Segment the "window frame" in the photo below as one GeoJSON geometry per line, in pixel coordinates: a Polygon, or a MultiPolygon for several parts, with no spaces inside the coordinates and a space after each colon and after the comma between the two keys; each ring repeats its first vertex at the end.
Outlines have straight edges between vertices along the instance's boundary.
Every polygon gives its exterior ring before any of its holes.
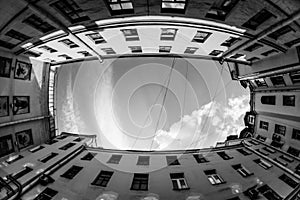
{"type": "Polygon", "coordinates": [[[135,10],[134,12],[134,4],[132,0],[118,0],[115,2],[109,2],[109,0],[105,0],[105,2],[111,15],[121,15],[130,14],[134,14],[135,10]],[[131,3],[132,8],[127,8],[123,9],[122,7],[122,3],[131,3]],[[117,4],[119,5],[121,9],[118,9],[114,10],[111,6],[111,5],[115,5],[113,4],[117,5],[117,4]]]}
{"type": "Polygon", "coordinates": [[[178,29],[174,28],[161,28],[160,41],[174,41],[177,34],[178,29]]]}
{"type": "Polygon", "coordinates": [[[235,164],[237,165],[232,165],[233,169],[234,169],[242,176],[246,178],[247,177],[254,175],[254,173],[249,171],[246,167],[241,164],[235,164]]]}
{"type": "Polygon", "coordinates": [[[210,161],[202,155],[204,154],[193,154],[193,156],[197,163],[205,163],[210,161]]]}
{"type": "Polygon", "coordinates": [[[260,120],[259,124],[259,128],[264,130],[268,131],[269,124],[270,123],[262,120],[260,120]]]}
{"type": "Polygon", "coordinates": [[[161,0],[161,13],[172,13],[181,14],[185,14],[187,5],[187,2],[188,4],[187,0],[161,0]],[[172,8],[172,6],[164,8],[164,3],[175,4],[184,4],[183,8],[172,8]]]}
{"type": "Polygon", "coordinates": [[[275,124],[275,126],[274,133],[285,136],[286,132],[286,128],[288,127],[279,124],[275,124]]]}
{"type": "Polygon", "coordinates": [[[72,165],[69,169],[59,176],[67,179],[71,179],[70,180],[74,178],[77,175],[83,170],[83,167],[75,165],[72,165]]]}
{"type": "Polygon", "coordinates": [[[113,175],[114,172],[112,171],[107,171],[101,170],[91,184],[92,185],[96,186],[107,187],[108,184],[110,180],[113,175]]]}
{"type": "Polygon", "coordinates": [[[138,159],[136,165],[145,166],[149,166],[150,162],[150,156],[138,156],[138,159]]]}
{"type": "Polygon", "coordinates": [[[145,191],[147,191],[149,186],[148,187],[149,181],[149,174],[138,173],[134,173],[130,190],[145,191]],[[138,187],[135,186],[138,185],[138,187]]]}
{"type": "Polygon", "coordinates": [[[173,186],[173,190],[186,190],[190,189],[184,176],[184,173],[170,173],[170,178],[173,186]]]}
{"type": "Polygon", "coordinates": [[[169,166],[173,166],[180,165],[180,161],[179,163],[177,156],[166,156],[167,165],[169,166]]]}
{"type": "Polygon", "coordinates": [[[213,185],[217,185],[226,183],[226,181],[219,175],[215,169],[210,169],[212,170],[204,170],[205,175],[206,175],[209,182],[213,185]]]}
{"type": "Polygon", "coordinates": [[[205,43],[207,40],[212,34],[213,33],[209,32],[197,30],[197,31],[194,36],[191,42],[201,43],[205,43]],[[201,35],[204,34],[205,34],[205,36],[201,35]]]}
{"type": "Polygon", "coordinates": [[[107,163],[114,164],[119,164],[122,158],[122,155],[114,154],[112,154],[108,161],[107,162],[107,163]]]}
{"type": "Polygon", "coordinates": [[[283,95],[283,106],[290,106],[295,107],[296,97],[295,95],[283,95]],[[291,97],[292,99],[293,100],[290,99],[291,97]]]}
{"type": "Polygon", "coordinates": [[[12,63],[12,59],[11,58],[7,58],[2,56],[0,56],[0,77],[9,78],[10,78],[11,74],[12,63]]]}
{"type": "Polygon", "coordinates": [[[224,160],[228,160],[233,159],[233,157],[229,155],[224,151],[218,151],[220,152],[215,152],[224,160]]]}

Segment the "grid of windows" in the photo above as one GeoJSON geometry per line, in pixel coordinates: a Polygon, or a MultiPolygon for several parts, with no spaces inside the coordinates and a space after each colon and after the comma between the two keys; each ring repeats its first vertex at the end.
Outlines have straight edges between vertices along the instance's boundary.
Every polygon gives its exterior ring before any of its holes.
{"type": "Polygon", "coordinates": [[[47,187],[47,188],[44,189],[43,192],[42,192],[35,198],[33,199],[36,200],[51,200],[57,193],[58,195],[58,191],[52,189],[47,187]]]}
{"type": "Polygon", "coordinates": [[[160,40],[166,40],[171,41],[169,40],[173,41],[175,40],[176,34],[178,29],[170,28],[161,28],[161,31],[160,40]]]}
{"type": "Polygon", "coordinates": [[[60,175],[60,176],[68,179],[72,179],[84,168],[79,166],[73,165],[72,167],[67,170],[64,174],[60,175]]]}
{"type": "Polygon", "coordinates": [[[59,148],[61,150],[66,150],[76,145],[75,143],[69,143],[59,148]]]}
{"type": "Polygon", "coordinates": [[[275,105],[276,101],[276,96],[262,96],[261,99],[261,103],[264,104],[271,105],[275,105]]]}
{"type": "Polygon", "coordinates": [[[244,177],[247,177],[253,175],[253,173],[252,173],[242,165],[240,164],[236,164],[238,165],[232,165],[232,166],[238,173],[244,177]]]}
{"type": "Polygon", "coordinates": [[[189,189],[189,188],[186,181],[184,177],[184,173],[171,173],[170,176],[172,183],[174,191],[175,190],[182,190],[189,189]]]}
{"type": "Polygon", "coordinates": [[[126,41],[139,41],[139,38],[137,29],[123,29],[121,30],[124,36],[126,41]]]}
{"type": "Polygon", "coordinates": [[[112,15],[127,14],[129,14],[134,13],[133,2],[132,0],[106,0],[107,3],[109,7],[109,9],[112,15]]]}
{"type": "Polygon", "coordinates": [[[263,23],[268,20],[272,17],[276,17],[274,15],[267,10],[265,9],[263,9],[260,11],[252,17],[246,22],[241,26],[254,30],[256,30],[258,26],[259,26],[263,23]]]}
{"type": "Polygon", "coordinates": [[[166,158],[168,166],[173,165],[180,165],[179,160],[178,162],[177,156],[166,156],[166,158]]]}
{"type": "Polygon", "coordinates": [[[283,106],[295,106],[295,95],[283,95],[283,106]]]}
{"type": "Polygon", "coordinates": [[[209,162],[202,154],[193,154],[193,156],[197,162],[198,163],[202,163],[209,162]]]}
{"type": "Polygon", "coordinates": [[[31,38],[30,37],[13,29],[12,29],[8,31],[5,35],[20,41],[22,42],[27,40],[31,38]]]}
{"type": "Polygon", "coordinates": [[[254,159],[256,160],[252,160],[263,168],[267,170],[272,167],[272,165],[265,161],[261,159],[254,159]]]}
{"type": "Polygon", "coordinates": [[[138,158],[137,165],[149,165],[150,161],[150,157],[148,156],[139,156],[138,158]]]}
{"type": "Polygon", "coordinates": [[[162,0],[161,3],[161,12],[166,13],[179,13],[184,14],[185,12],[186,4],[186,0],[162,0]]]}
{"type": "Polygon", "coordinates": [[[275,124],[275,133],[279,134],[284,136],[286,132],[286,126],[278,125],[280,124],[275,124]]]}
{"type": "Polygon", "coordinates": [[[264,121],[260,121],[259,126],[259,128],[266,130],[268,130],[269,124],[269,122],[264,121]]]}
{"type": "Polygon", "coordinates": [[[193,39],[192,38],[192,42],[203,43],[207,40],[212,33],[208,32],[201,31],[197,31],[193,39]]]}
{"type": "Polygon", "coordinates": [[[120,161],[122,157],[122,155],[112,155],[110,159],[109,159],[107,163],[115,164],[119,164],[120,161]]]}
{"type": "Polygon", "coordinates": [[[210,169],[212,170],[205,170],[204,172],[206,175],[209,181],[212,185],[216,185],[220,184],[225,183],[224,179],[218,174],[217,175],[217,171],[214,169],[210,169]]]}
{"type": "Polygon", "coordinates": [[[290,32],[293,31],[295,32],[295,30],[291,27],[288,25],[287,25],[283,27],[268,35],[269,37],[275,40],[276,40],[281,36],[290,32]]]}
{"type": "Polygon", "coordinates": [[[148,190],[148,184],[149,174],[147,174],[135,173],[133,179],[131,187],[131,190],[148,190]]]}
{"type": "Polygon", "coordinates": [[[105,39],[99,34],[101,33],[89,33],[91,34],[86,34],[87,38],[88,37],[96,44],[106,43],[105,39]]]}
{"type": "Polygon", "coordinates": [[[224,21],[228,15],[238,2],[240,0],[224,0],[222,1],[215,1],[214,3],[207,13],[205,17],[224,21]]]}
{"type": "Polygon", "coordinates": [[[225,151],[220,151],[222,152],[217,152],[217,153],[222,159],[227,160],[234,158],[233,157],[228,155],[228,153],[227,155],[225,151]]]}
{"type": "Polygon", "coordinates": [[[70,48],[75,48],[79,47],[79,46],[69,39],[65,39],[58,41],[58,42],[62,43],[70,48]]]}
{"type": "Polygon", "coordinates": [[[51,153],[40,159],[37,159],[41,162],[46,163],[47,162],[58,155],[58,153],[51,152],[51,153]]]}
{"type": "Polygon", "coordinates": [[[86,155],[81,158],[81,160],[91,161],[97,154],[98,153],[94,153],[88,152],[86,155]]]}
{"type": "Polygon", "coordinates": [[[221,46],[230,47],[242,39],[240,38],[230,36],[227,40],[222,43],[221,46]]]}
{"type": "Polygon", "coordinates": [[[94,185],[99,186],[106,187],[111,178],[113,174],[113,172],[111,171],[102,171],[104,170],[100,171],[100,172],[91,184],[94,185]]]}
{"type": "Polygon", "coordinates": [[[47,22],[44,21],[39,17],[33,14],[27,18],[24,21],[23,19],[23,23],[25,23],[42,32],[42,33],[46,33],[55,29],[54,27],[47,22]]]}

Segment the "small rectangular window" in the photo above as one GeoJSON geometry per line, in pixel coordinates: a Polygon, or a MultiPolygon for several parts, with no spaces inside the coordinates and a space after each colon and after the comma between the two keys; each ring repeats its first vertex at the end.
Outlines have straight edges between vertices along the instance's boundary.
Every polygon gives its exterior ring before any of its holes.
{"type": "Polygon", "coordinates": [[[68,179],[72,179],[84,168],[79,166],[73,165],[72,167],[67,170],[64,174],[60,175],[60,176],[68,179]]]}
{"type": "Polygon", "coordinates": [[[170,176],[172,183],[174,191],[175,190],[182,190],[189,189],[189,188],[185,179],[184,174],[185,173],[171,173],[170,176]]]}
{"type": "Polygon", "coordinates": [[[64,39],[62,40],[57,41],[61,43],[62,43],[70,48],[75,48],[79,47],[79,46],[69,39],[64,39]]]}
{"type": "Polygon", "coordinates": [[[0,40],[0,46],[5,48],[8,49],[12,49],[18,44],[14,44],[3,40],[0,40]]]}
{"type": "Polygon", "coordinates": [[[62,140],[68,137],[68,135],[62,134],[58,136],[57,135],[56,139],[62,140]]]}
{"type": "Polygon", "coordinates": [[[205,170],[204,172],[206,175],[209,181],[212,185],[216,185],[220,184],[225,183],[224,179],[218,174],[217,173],[215,169],[211,169],[213,170],[205,170]]]}
{"type": "Polygon", "coordinates": [[[240,38],[230,36],[227,40],[222,43],[221,46],[230,47],[242,39],[240,38]]]}
{"type": "Polygon", "coordinates": [[[148,156],[139,156],[138,158],[137,165],[149,165],[150,159],[150,157],[148,156]]]}
{"type": "Polygon", "coordinates": [[[129,46],[130,49],[132,53],[142,53],[142,47],[140,46],[129,46]]]}
{"type": "Polygon", "coordinates": [[[183,14],[185,13],[186,5],[186,0],[162,0],[161,3],[161,12],[164,13],[176,13],[183,14]]]}
{"type": "Polygon", "coordinates": [[[277,152],[276,151],[268,147],[263,147],[262,149],[268,152],[273,154],[277,152]]]}
{"type": "Polygon", "coordinates": [[[268,156],[270,154],[260,149],[255,149],[256,151],[264,155],[264,156],[268,156]]]}
{"type": "Polygon", "coordinates": [[[246,22],[241,26],[248,28],[252,30],[256,30],[257,28],[258,27],[263,23],[272,17],[276,17],[274,15],[265,9],[260,10],[257,14],[252,17],[246,22]]]}
{"type": "Polygon", "coordinates": [[[293,106],[294,108],[295,104],[295,95],[283,95],[283,106],[293,106]]]}
{"type": "Polygon", "coordinates": [[[268,35],[268,37],[272,38],[272,39],[276,40],[280,37],[292,31],[295,32],[295,30],[291,27],[288,25],[287,25],[283,27],[268,35]]]}
{"type": "Polygon", "coordinates": [[[81,158],[81,160],[91,161],[97,154],[98,153],[94,153],[88,152],[86,155],[81,158]]]}
{"type": "Polygon", "coordinates": [[[232,166],[238,173],[244,177],[247,177],[253,175],[253,173],[249,172],[250,171],[243,166],[244,165],[238,164],[236,165],[232,165],[232,166]]]}
{"type": "Polygon", "coordinates": [[[60,54],[62,55],[58,55],[58,57],[65,58],[67,60],[69,60],[73,58],[65,54],[60,54]]]}
{"type": "Polygon", "coordinates": [[[2,157],[14,152],[14,148],[12,135],[8,135],[0,137],[0,157],[2,157]]]}
{"type": "Polygon", "coordinates": [[[37,146],[28,150],[32,153],[33,153],[45,148],[46,147],[40,145],[38,146],[37,146]]]}
{"type": "Polygon", "coordinates": [[[122,157],[122,155],[112,155],[110,159],[109,159],[107,163],[118,164],[119,164],[120,161],[122,157]]]}
{"type": "Polygon", "coordinates": [[[265,161],[260,159],[254,159],[256,160],[252,160],[263,168],[267,170],[272,167],[272,165],[265,161]]]}
{"type": "Polygon", "coordinates": [[[139,37],[137,29],[123,29],[121,30],[124,36],[126,41],[139,41],[139,37]]]}
{"type": "Polygon", "coordinates": [[[293,128],[292,135],[292,139],[299,140],[300,140],[300,130],[298,129],[293,128]]]}
{"type": "Polygon", "coordinates": [[[93,55],[87,51],[79,51],[76,53],[81,54],[85,57],[88,57],[93,55]]]}
{"type": "Polygon", "coordinates": [[[268,200],[279,200],[283,199],[283,198],[279,196],[276,192],[267,185],[264,185],[256,189],[268,200]]]}
{"type": "Polygon", "coordinates": [[[172,47],[170,46],[159,46],[159,52],[162,53],[170,53],[172,47]]]}
{"type": "Polygon", "coordinates": [[[76,145],[75,143],[69,143],[59,148],[61,150],[66,150],[76,145]]]}
{"type": "Polygon", "coordinates": [[[58,51],[57,50],[50,47],[46,45],[45,45],[38,47],[38,48],[48,52],[50,53],[54,53],[58,51]]]}
{"type": "Polygon", "coordinates": [[[292,158],[285,155],[282,155],[278,157],[284,160],[289,162],[293,162],[295,160],[293,159],[292,158]]]}
{"type": "Polygon", "coordinates": [[[287,153],[288,153],[297,157],[299,156],[300,152],[300,150],[290,146],[287,151],[287,153]]]}
{"type": "Polygon", "coordinates": [[[276,96],[262,96],[261,99],[261,103],[264,104],[271,105],[275,105],[276,103],[276,96]]]}
{"type": "Polygon", "coordinates": [[[110,180],[113,174],[113,172],[109,171],[102,171],[104,170],[100,171],[100,172],[91,184],[94,185],[99,186],[106,187],[110,180]]]}
{"type": "Polygon", "coordinates": [[[111,48],[101,48],[101,50],[105,52],[105,53],[109,55],[112,54],[116,54],[116,52],[111,48]]]}
{"type": "Polygon", "coordinates": [[[267,87],[268,86],[264,78],[258,78],[260,79],[256,79],[255,82],[258,88],[259,87],[267,87]]]}
{"type": "Polygon", "coordinates": [[[286,46],[290,48],[294,46],[295,45],[300,43],[300,38],[298,38],[296,39],[285,43],[286,46]]]}
{"type": "Polygon", "coordinates": [[[260,60],[260,58],[253,56],[255,57],[252,57],[248,59],[246,60],[250,62],[255,62],[260,60]]]}
{"type": "Polygon", "coordinates": [[[235,54],[231,56],[230,57],[230,58],[235,59],[237,59],[243,56],[244,56],[244,54],[240,54],[238,53],[236,54],[235,54]]]}
{"type": "Polygon", "coordinates": [[[6,163],[10,164],[15,162],[25,157],[21,155],[13,155],[15,156],[10,156],[9,158],[5,160],[6,162],[6,163]]]}
{"type": "Polygon", "coordinates": [[[212,33],[208,32],[201,31],[197,31],[193,39],[192,38],[192,42],[203,43],[207,40],[212,33]]]}
{"type": "Polygon", "coordinates": [[[224,0],[222,1],[215,1],[215,2],[212,6],[208,11],[205,17],[218,20],[225,21],[225,20],[228,15],[236,5],[239,1],[240,0],[224,0]]]}
{"type": "Polygon", "coordinates": [[[300,71],[294,71],[296,72],[291,72],[290,75],[291,81],[292,79],[293,84],[300,83],[300,71]]]}
{"type": "Polygon", "coordinates": [[[270,77],[270,79],[274,86],[285,86],[286,85],[284,80],[283,76],[273,76],[275,77],[270,77]]]}
{"type": "Polygon", "coordinates": [[[260,120],[259,127],[261,129],[268,130],[269,122],[261,121],[260,120]]]}
{"type": "Polygon", "coordinates": [[[11,175],[16,179],[18,179],[22,177],[32,171],[33,171],[33,169],[29,167],[25,166],[27,167],[25,167],[21,170],[20,171],[13,174],[11,175]]]}
{"type": "Polygon", "coordinates": [[[17,40],[21,41],[22,42],[30,39],[30,37],[24,34],[13,29],[12,29],[8,31],[5,35],[17,40]]]}
{"type": "Polygon", "coordinates": [[[278,125],[280,124],[275,124],[275,133],[285,136],[286,130],[286,126],[278,125]]]}
{"type": "Polygon", "coordinates": [[[41,18],[34,14],[33,14],[24,20],[22,22],[29,25],[30,26],[42,32],[42,33],[46,33],[55,29],[54,27],[47,22],[41,19],[41,18]]]}
{"type": "Polygon", "coordinates": [[[51,159],[57,156],[59,154],[57,153],[50,152],[52,153],[48,154],[42,158],[37,160],[40,160],[38,161],[45,163],[51,159]]]}
{"type": "MultiPolygon", "coordinates": [[[[0,77],[4,77],[9,78],[10,76],[11,69],[12,59],[7,58],[3,57],[0,57],[0,77]]],[[[3,105],[3,110],[5,105],[1,104],[3,105]]],[[[0,116],[3,116],[1,113],[0,116]]]]}
{"type": "Polygon", "coordinates": [[[47,188],[44,189],[43,192],[41,192],[38,196],[33,199],[34,200],[51,200],[57,193],[58,195],[58,191],[52,189],[47,187],[47,188]]]}
{"type": "Polygon", "coordinates": [[[273,160],[278,163],[284,166],[287,166],[289,164],[277,158],[274,158],[273,160]]]}
{"type": "Polygon", "coordinates": [[[298,184],[299,183],[285,174],[281,174],[283,175],[279,176],[279,179],[286,183],[288,185],[293,188],[297,187],[298,184]]]}
{"type": "Polygon", "coordinates": [[[261,55],[266,56],[272,55],[273,54],[278,53],[278,51],[274,49],[270,49],[272,50],[269,50],[265,52],[261,53],[261,55]]]}
{"type": "Polygon", "coordinates": [[[26,50],[23,54],[28,56],[29,57],[38,57],[42,55],[42,52],[40,52],[32,50],[26,50]]]}
{"type": "Polygon", "coordinates": [[[217,50],[214,50],[208,54],[212,56],[217,56],[224,52],[225,51],[217,50]]]}
{"type": "Polygon", "coordinates": [[[58,142],[58,141],[54,139],[51,139],[47,141],[46,140],[45,144],[51,145],[58,142]]]}
{"type": "Polygon", "coordinates": [[[128,14],[132,14],[134,13],[133,2],[132,0],[107,0],[107,4],[108,4],[111,15],[117,15],[128,14]]]}
{"type": "Polygon", "coordinates": [[[248,46],[250,47],[245,48],[244,51],[252,52],[262,47],[263,47],[263,45],[258,43],[253,43],[255,44],[248,46]]]}
{"type": "Polygon", "coordinates": [[[79,137],[75,139],[72,141],[79,142],[83,140],[84,139],[79,137]]]}
{"type": "Polygon", "coordinates": [[[147,174],[135,173],[133,179],[131,187],[131,190],[144,190],[144,191],[148,190],[148,182],[149,174],[147,174]]]}
{"type": "Polygon", "coordinates": [[[228,153],[227,155],[225,151],[220,151],[222,152],[217,152],[217,153],[222,159],[227,160],[234,158],[233,157],[228,155],[228,153]]]}
{"type": "Polygon", "coordinates": [[[88,37],[96,44],[106,43],[105,39],[99,34],[101,33],[89,33],[91,34],[86,34],[87,38],[88,37]]]}
{"type": "Polygon", "coordinates": [[[252,153],[247,151],[242,148],[238,148],[240,149],[236,149],[237,151],[245,156],[251,155],[252,153]]]}
{"type": "Polygon", "coordinates": [[[199,48],[193,47],[187,47],[184,52],[184,53],[189,54],[194,54],[198,49],[199,48]]]}
{"type": "Polygon", "coordinates": [[[168,166],[173,165],[180,165],[179,160],[178,162],[177,156],[166,156],[168,166]]]}
{"type": "Polygon", "coordinates": [[[202,154],[193,154],[193,156],[197,162],[198,163],[202,163],[209,162],[202,154]]]}
{"type": "Polygon", "coordinates": [[[256,139],[261,140],[259,141],[265,142],[267,138],[267,137],[259,135],[257,135],[256,139]]]}
{"type": "Polygon", "coordinates": [[[169,40],[173,41],[175,40],[176,34],[178,29],[170,28],[161,28],[161,31],[160,40],[166,40],[171,41],[169,40]]]}

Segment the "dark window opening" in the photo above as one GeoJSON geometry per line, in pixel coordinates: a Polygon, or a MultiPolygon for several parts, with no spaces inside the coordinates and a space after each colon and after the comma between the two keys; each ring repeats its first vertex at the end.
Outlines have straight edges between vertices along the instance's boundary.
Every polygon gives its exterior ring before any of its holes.
{"type": "Polygon", "coordinates": [[[198,49],[199,48],[193,47],[187,47],[184,52],[184,53],[189,54],[194,54],[198,49]]]}
{"type": "Polygon", "coordinates": [[[132,53],[142,53],[142,47],[140,46],[129,46],[130,49],[132,53]]]}
{"type": "Polygon", "coordinates": [[[270,169],[272,166],[272,165],[265,161],[261,159],[257,159],[253,160],[253,161],[266,170],[270,169]]]}
{"type": "Polygon", "coordinates": [[[177,30],[179,29],[169,28],[161,28],[161,31],[160,40],[174,41],[176,36],[177,30]]]}
{"type": "Polygon", "coordinates": [[[295,45],[300,43],[300,38],[298,38],[296,39],[285,43],[286,46],[290,48],[295,45]]]}
{"type": "Polygon", "coordinates": [[[46,33],[54,30],[56,28],[54,27],[47,22],[43,20],[39,17],[33,14],[32,15],[27,18],[28,19],[23,20],[23,23],[27,24],[32,27],[42,32],[42,33],[46,33]]]}
{"type": "Polygon", "coordinates": [[[87,36],[96,44],[106,43],[106,42],[102,36],[101,37],[100,33],[89,33],[91,34],[86,34],[86,36],[87,36]]]}
{"type": "Polygon", "coordinates": [[[266,79],[260,78],[258,80],[257,78],[254,82],[256,83],[257,87],[267,87],[268,86],[265,80],[266,79]]]}
{"type": "Polygon", "coordinates": [[[292,79],[293,84],[300,83],[300,71],[294,71],[296,72],[291,72],[290,75],[291,81],[292,79]]]}
{"type": "Polygon", "coordinates": [[[186,5],[186,0],[162,0],[161,3],[161,12],[166,13],[174,13],[183,14],[185,13],[186,5]]]}
{"type": "Polygon", "coordinates": [[[111,48],[101,48],[101,50],[105,52],[105,53],[109,55],[112,54],[116,54],[116,52],[111,48]]]}
{"type": "Polygon", "coordinates": [[[56,191],[52,189],[47,187],[47,188],[44,189],[42,193],[41,193],[35,198],[33,199],[36,200],[51,200],[57,193],[58,195],[58,191],[56,191]]]}
{"type": "Polygon", "coordinates": [[[64,174],[60,175],[60,176],[68,179],[72,179],[84,168],[79,166],[73,165],[72,167],[67,170],[64,174]]]}
{"type": "Polygon", "coordinates": [[[212,33],[208,32],[201,31],[197,31],[197,32],[192,40],[192,42],[203,43],[207,40],[212,33]]]}
{"type": "Polygon", "coordinates": [[[214,50],[210,53],[208,54],[212,56],[217,56],[222,53],[224,52],[220,50],[214,50]]]}
{"type": "Polygon", "coordinates": [[[259,128],[266,130],[268,130],[269,122],[261,121],[260,120],[259,128]]]}
{"type": "Polygon", "coordinates": [[[244,56],[244,54],[240,54],[238,53],[233,55],[229,58],[236,59],[237,59],[243,56],[244,56]]]}
{"type": "Polygon", "coordinates": [[[251,155],[252,153],[245,150],[246,149],[240,148],[235,150],[237,150],[237,151],[245,156],[251,155]]]}
{"type": "Polygon", "coordinates": [[[171,173],[170,176],[172,183],[174,191],[175,190],[184,190],[189,189],[189,188],[185,179],[184,174],[185,173],[171,173]]]}
{"type": "Polygon", "coordinates": [[[193,156],[197,162],[198,163],[202,163],[209,162],[202,154],[193,154],[193,156]]]}
{"type": "Polygon", "coordinates": [[[238,173],[244,177],[247,177],[252,175],[254,174],[250,172],[250,171],[240,164],[236,164],[238,165],[232,165],[232,166],[238,173]]]}
{"type": "Polygon", "coordinates": [[[58,153],[55,153],[51,152],[51,153],[40,159],[38,159],[39,161],[45,163],[58,155],[58,153]]]}
{"type": "Polygon", "coordinates": [[[79,137],[75,139],[72,141],[79,142],[83,140],[84,139],[79,137]]]}
{"type": "Polygon", "coordinates": [[[300,130],[298,129],[293,128],[292,135],[292,139],[299,140],[300,140],[300,130]]]}
{"type": "Polygon", "coordinates": [[[13,49],[16,45],[17,44],[13,44],[6,41],[0,40],[0,46],[5,48],[8,49],[13,49]]]}
{"type": "Polygon", "coordinates": [[[261,99],[261,103],[264,104],[271,105],[275,105],[276,100],[276,96],[262,96],[261,99]]]}
{"type": "Polygon", "coordinates": [[[133,2],[132,0],[108,0],[105,2],[107,2],[109,9],[111,13],[111,15],[117,15],[128,14],[132,14],[134,13],[133,2]]]}
{"type": "Polygon", "coordinates": [[[288,153],[297,157],[299,156],[300,152],[300,150],[293,147],[289,147],[287,151],[287,153],[288,153]]]}
{"type": "Polygon", "coordinates": [[[113,174],[113,172],[109,171],[100,171],[100,172],[91,184],[94,185],[104,187],[106,187],[110,180],[113,174]]]}
{"type": "Polygon", "coordinates": [[[253,51],[258,49],[262,47],[263,47],[263,45],[258,43],[253,43],[255,44],[251,45],[244,49],[244,51],[253,52],[253,51]]]}
{"type": "Polygon", "coordinates": [[[178,162],[177,156],[166,156],[168,166],[173,165],[180,165],[179,160],[178,162]]]}
{"type": "Polygon", "coordinates": [[[233,157],[228,155],[228,153],[227,155],[225,151],[220,151],[222,152],[217,152],[217,153],[222,159],[227,160],[234,158],[233,157]]]}
{"type": "Polygon", "coordinates": [[[137,29],[123,29],[121,30],[124,36],[126,41],[139,41],[139,37],[138,34],[137,29]]]}
{"type": "Polygon", "coordinates": [[[85,57],[93,56],[92,55],[92,54],[86,51],[80,51],[76,53],[81,54],[85,57]]]}
{"type": "Polygon", "coordinates": [[[278,125],[280,124],[275,124],[275,133],[285,136],[286,130],[286,126],[278,125]]]}
{"type": "Polygon", "coordinates": [[[279,52],[278,51],[274,49],[270,49],[272,50],[269,50],[265,52],[264,52],[260,55],[267,56],[274,54],[279,52]]]}
{"type": "Polygon", "coordinates": [[[212,170],[205,170],[204,172],[207,177],[209,181],[212,185],[216,185],[224,183],[226,183],[223,178],[219,175],[215,169],[210,169],[212,170]]]}
{"type": "Polygon", "coordinates": [[[144,190],[144,191],[148,190],[148,182],[149,174],[145,174],[135,173],[133,179],[131,187],[131,190],[144,190]]]}
{"type": "Polygon", "coordinates": [[[148,156],[139,156],[138,158],[137,165],[149,165],[150,159],[150,157],[148,156]]]}
{"type": "Polygon", "coordinates": [[[65,54],[60,54],[62,55],[58,55],[58,57],[65,58],[67,60],[69,60],[73,58],[65,54]]]}
{"type": "Polygon", "coordinates": [[[33,153],[45,148],[45,147],[40,145],[38,146],[37,146],[29,150],[32,154],[33,153]]]}
{"type": "Polygon", "coordinates": [[[110,159],[109,159],[107,163],[118,164],[119,164],[120,161],[122,157],[122,155],[112,155],[110,159]]]}
{"type": "Polygon", "coordinates": [[[283,95],[283,106],[293,106],[294,108],[295,104],[295,95],[283,95]]]}
{"type": "Polygon", "coordinates": [[[256,30],[258,26],[259,26],[266,21],[272,17],[276,17],[274,15],[265,9],[262,9],[262,10],[252,17],[246,22],[241,26],[254,30],[256,30]]]}
{"type": "Polygon", "coordinates": [[[274,86],[285,86],[285,82],[283,76],[273,76],[275,77],[270,77],[270,79],[274,86]]]}
{"type": "Polygon", "coordinates": [[[279,177],[280,181],[281,180],[291,187],[294,188],[298,185],[298,182],[297,182],[285,174],[284,174],[280,176],[279,177]]]}
{"type": "Polygon", "coordinates": [[[58,51],[57,50],[45,45],[43,46],[38,47],[38,48],[48,52],[50,53],[54,53],[58,51]]]}
{"type": "Polygon", "coordinates": [[[75,48],[79,47],[79,46],[69,39],[65,39],[58,41],[58,42],[62,43],[70,48],[75,48]]]}
{"type": "Polygon", "coordinates": [[[215,1],[215,2],[212,6],[207,13],[205,17],[214,19],[218,20],[225,21],[225,20],[228,15],[236,5],[237,4],[239,0],[226,0],[222,1],[215,1]]]}
{"type": "Polygon", "coordinates": [[[28,56],[31,57],[37,57],[41,56],[41,54],[43,53],[32,50],[28,50],[23,53],[23,54],[28,56]]]}
{"type": "Polygon", "coordinates": [[[88,152],[86,155],[81,158],[81,160],[91,161],[97,154],[95,153],[88,152]]]}
{"type": "Polygon", "coordinates": [[[32,171],[33,171],[33,169],[29,167],[25,166],[27,167],[25,167],[20,171],[16,173],[12,174],[12,176],[16,179],[18,179],[22,177],[32,171]]]}
{"type": "Polygon", "coordinates": [[[49,140],[44,143],[46,144],[51,145],[58,142],[57,140],[51,139],[53,140],[49,140]]]}
{"type": "Polygon", "coordinates": [[[75,143],[69,143],[59,148],[61,150],[66,150],[76,145],[75,143]]]}
{"type": "Polygon", "coordinates": [[[170,46],[159,46],[159,52],[162,53],[170,53],[172,47],[170,46]]]}
{"type": "Polygon", "coordinates": [[[13,29],[12,29],[8,31],[5,35],[20,41],[22,42],[30,39],[30,37],[13,29]]]}
{"type": "Polygon", "coordinates": [[[232,37],[230,36],[226,41],[221,44],[221,46],[230,47],[242,39],[240,38],[232,37]]]}
{"type": "Polygon", "coordinates": [[[10,164],[15,162],[25,157],[21,155],[16,155],[14,156],[9,157],[6,161],[6,163],[10,164]]]}
{"type": "Polygon", "coordinates": [[[272,189],[267,185],[264,185],[262,186],[257,189],[266,199],[271,200],[282,200],[282,197],[281,197],[272,189]]]}
{"type": "Polygon", "coordinates": [[[292,31],[296,32],[295,31],[295,30],[288,25],[285,26],[270,34],[268,36],[273,39],[276,40],[283,35],[284,35],[292,31]]]}

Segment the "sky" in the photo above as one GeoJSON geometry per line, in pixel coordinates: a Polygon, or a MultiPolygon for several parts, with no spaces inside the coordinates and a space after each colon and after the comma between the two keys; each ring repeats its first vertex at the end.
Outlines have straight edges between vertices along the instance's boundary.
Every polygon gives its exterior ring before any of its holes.
{"type": "Polygon", "coordinates": [[[239,82],[231,80],[226,61],[222,66],[217,62],[209,60],[159,57],[137,57],[135,58],[127,58],[107,59],[102,63],[96,60],[79,63],[65,64],[59,68],[57,84],[57,123],[59,131],[97,135],[97,145],[104,148],[134,150],[169,150],[201,148],[215,146],[216,142],[223,142],[228,135],[237,135],[244,128],[243,119],[245,112],[249,110],[249,91],[240,86],[239,82]]]}

